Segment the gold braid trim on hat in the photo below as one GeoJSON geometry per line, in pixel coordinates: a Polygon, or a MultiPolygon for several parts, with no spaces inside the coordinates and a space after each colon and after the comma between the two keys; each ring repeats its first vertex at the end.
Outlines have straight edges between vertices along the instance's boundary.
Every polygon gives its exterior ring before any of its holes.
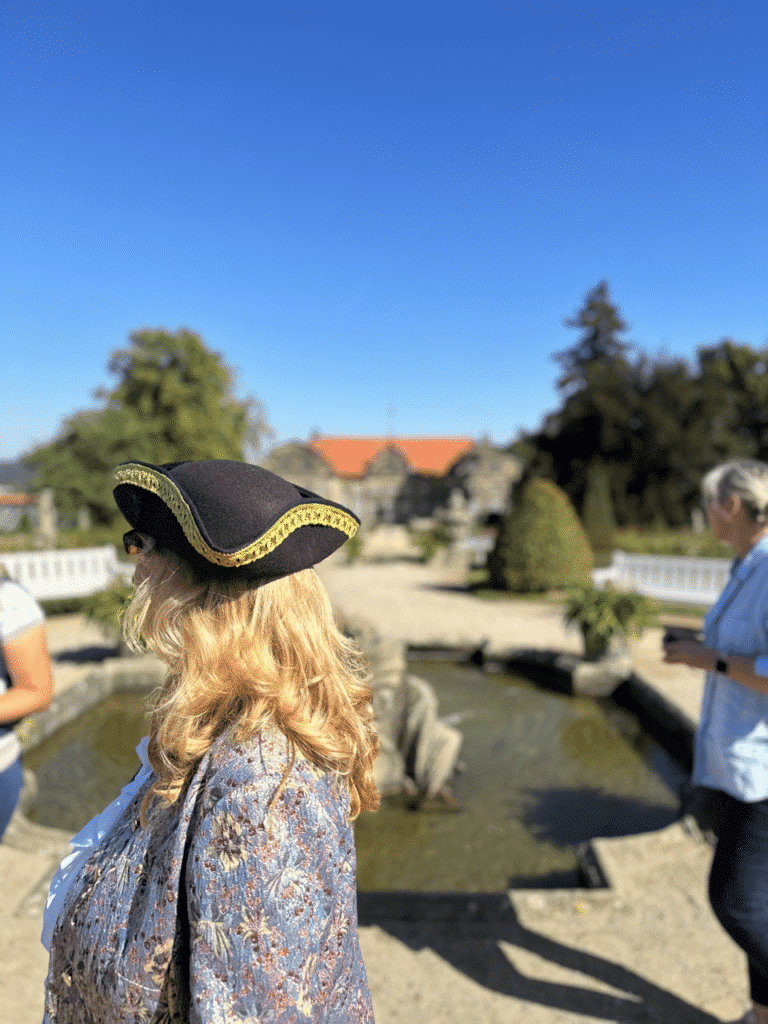
{"type": "Polygon", "coordinates": [[[179,523],[187,540],[196,551],[208,560],[222,566],[231,567],[252,563],[268,555],[296,530],[304,526],[319,525],[331,527],[352,537],[357,532],[358,524],[351,515],[335,507],[317,503],[309,503],[294,507],[284,514],[256,541],[233,553],[222,553],[210,547],[203,538],[187,503],[178,487],[166,476],[139,464],[128,464],[115,470],[116,484],[129,484],[154,493],[165,503],[179,523]]]}

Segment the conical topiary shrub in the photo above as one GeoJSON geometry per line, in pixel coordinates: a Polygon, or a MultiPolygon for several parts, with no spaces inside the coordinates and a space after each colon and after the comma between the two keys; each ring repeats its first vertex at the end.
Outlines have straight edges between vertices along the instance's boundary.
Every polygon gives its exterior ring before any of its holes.
{"type": "Polygon", "coordinates": [[[604,464],[595,461],[587,470],[587,484],[582,507],[581,520],[593,552],[610,552],[613,547],[616,524],[613,508],[608,470],[604,464]]]}
{"type": "Polygon", "coordinates": [[[533,593],[565,588],[578,584],[591,582],[592,552],[586,535],[576,512],[564,491],[551,481],[534,477],[524,484],[511,513],[502,519],[494,548],[489,555],[487,564],[491,583],[494,588],[520,593],[533,593]]]}

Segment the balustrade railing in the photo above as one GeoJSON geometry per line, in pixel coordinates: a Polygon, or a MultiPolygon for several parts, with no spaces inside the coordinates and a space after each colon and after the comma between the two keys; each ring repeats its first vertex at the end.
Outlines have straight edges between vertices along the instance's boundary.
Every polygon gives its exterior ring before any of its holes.
{"type": "Polygon", "coordinates": [[[115,545],[105,545],[100,547],[76,549],[62,549],[27,552],[0,552],[0,561],[5,567],[10,577],[23,586],[38,600],[46,600],[85,596],[107,589],[118,579],[123,582],[130,582],[135,566],[119,562],[115,545]]]}
{"type": "MultiPolygon", "coordinates": [[[[609,568],[593,570],[593,581],[598,587],[610,582],[619,589],[634,590],[660,600],[680,603],[711,604],[716,600],[729,578],[731,563],[729,559],[645,555],[614,551],[609,568]]],[[[109,588],[116,579],[130,583],[135,566],[119,562],[114,545],[93,548],[0,553],[0,562],[5,565],[9,575],[40,600],[84,596],[109,588]]],[[[474,538],[477,555],[482,558],[488,545],[486,538],[474,538]]]]}
{"type": "Polygon", "coordinates": [[[633,590],[659,600],[678,603],[711,604],[716,600],[728,581],[732,564],[730,559],[632,554],[614,550],[609,568],[593,570],[593,581],[598,587],[610,582],[619,589],[633,590]]]}

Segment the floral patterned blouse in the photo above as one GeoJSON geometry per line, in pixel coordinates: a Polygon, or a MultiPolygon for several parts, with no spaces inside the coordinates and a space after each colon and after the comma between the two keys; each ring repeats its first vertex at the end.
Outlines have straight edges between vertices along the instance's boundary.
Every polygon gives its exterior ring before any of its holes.
{"type": "Polygon", "coordinates": [[[287,761],[287,742],[281,733],[268,728],[247,743],[235,744],[229,731],[217,739],[203,758],[184,797],[173,806],[151,811],[146,829],[139,825],[139,808],[154,775],[144,784],[71,885],[54,930],[46,989],[44,1024],[346,1024],[374,1024],[371,1000],[357,935],[355,854],[345,783],[298,755],[282,795],[267,806],[281,780],[287,761]]]}

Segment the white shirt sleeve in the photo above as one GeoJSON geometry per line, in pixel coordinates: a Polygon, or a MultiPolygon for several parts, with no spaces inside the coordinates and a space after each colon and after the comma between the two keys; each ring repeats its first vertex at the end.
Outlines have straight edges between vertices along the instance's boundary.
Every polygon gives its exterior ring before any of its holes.
{"type": "Polygon", "coordinates": [[[23,588],[12,581],[7,580],[0,582],[0,645],[16,638],[34,626],[44,621],[44,613],[35,599],[23,588]]]}

